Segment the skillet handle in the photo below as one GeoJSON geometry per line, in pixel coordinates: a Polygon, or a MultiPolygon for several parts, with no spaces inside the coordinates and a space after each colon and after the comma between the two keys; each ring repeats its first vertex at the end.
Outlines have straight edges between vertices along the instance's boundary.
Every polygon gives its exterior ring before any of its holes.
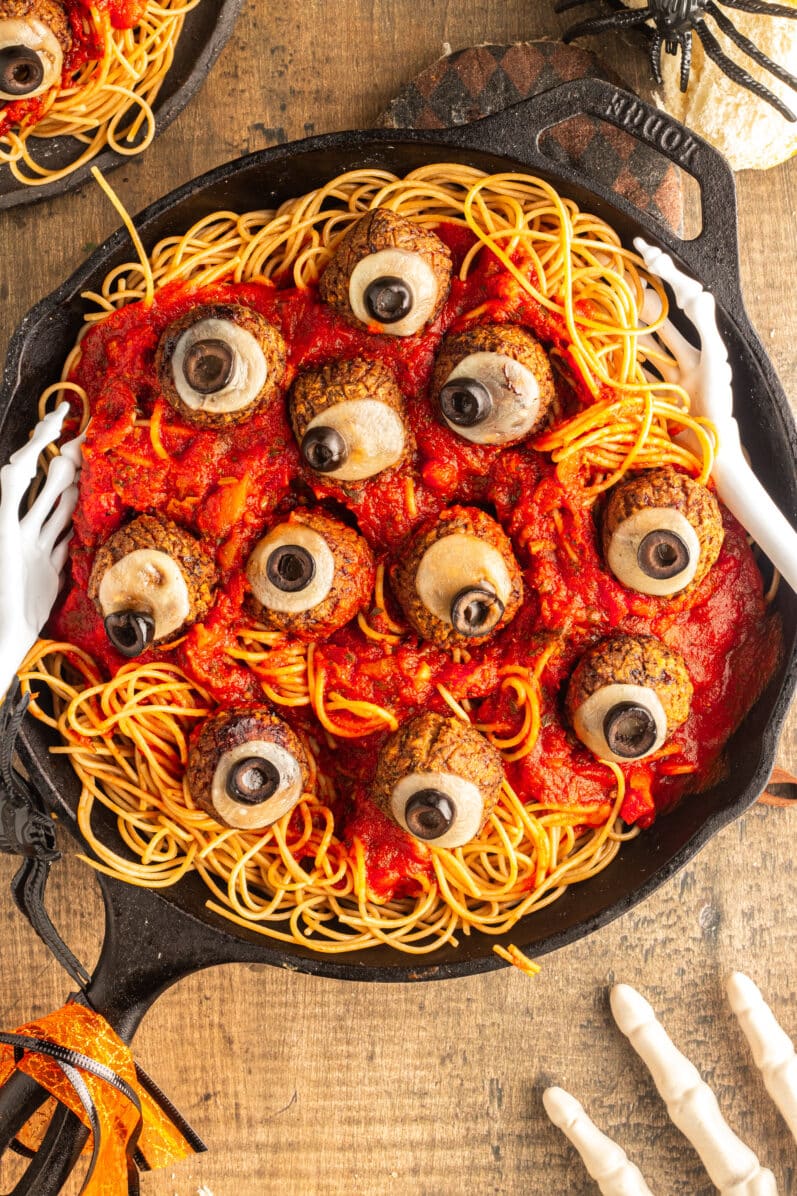
{"type": "MultiPolygon", "coordinates": [[[[247,946],[190,917],[153,891],[130,886],[101,875],[100,880],[106,911],[105,935],[100,957],[86,994],[87,1002],[108,1021],[124,1041],[129,1043],[145,1014],[162,992],[184,977],[207,966],[247,959],[247,946]]],[[[38,1151],[10,1196],[58,1196],[77,1162],[89,1133],[77,1116],[58,1105],[38,1151]]],[[[23,1072],[16,1071],[0,1091],[0,1156],[23,1126],[47,1098],[47,1093],[23,1072]]]]}
{"type": "MultiPolygon", "coordinates": [[[[696,275],[730,315],[745,318],[739,282],[738,227],[735,183],[731,168],[719,152],[703,138],[633,94],[597,77],[589,76],[570,81],[533,96],[490,117],[451,131],[459,134],[464,144],[518,158],[531,168],[545,170],[553,161],[543,148],[543,135],[560,123],[578,115],[589,115],[623,130],[693,176],[701,188],[702,232],[693,240],[684,240],[612,188],[611,183],[591,176],[569,163],[555,162],[556,171],[577,187],[589,190],[639,225],[652,237],[669,248],[696,275]]],[[[612,223],[612,213],[606,213],[607,220],[612,223]]]]}

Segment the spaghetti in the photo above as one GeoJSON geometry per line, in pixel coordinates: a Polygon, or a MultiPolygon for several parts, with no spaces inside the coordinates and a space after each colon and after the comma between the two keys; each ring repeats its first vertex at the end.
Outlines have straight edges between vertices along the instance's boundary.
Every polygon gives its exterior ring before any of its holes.
{"type": "MultiPolygon", "coordinates": [[[[19,673],[27,690],[53,693],[54,716],[37,700],[30,709],[57,730],[81,784],[78,819],[95,867],[138,885],[166,887],[197,871],[210,890],[209,908],[257,933],[327,953],[367,949],[381,943],[412,954],[428,953],[473,931],[505,935],[524,917],[603,869],[655,811],[654,791],[664,807],[711,768],[751,694],[724,702],[721,728],[696,700],[688,726],[649,761],[629,766],[577,756],[559,713],[559,694],[580,648],[593,641],[597,630],[641,617],[616,585],[609,603],[595,544],[592,501],[630,470],[670,464],[704,481],[710,473],[716,439],[710,426],[690,416],[688,394],[658,378],[662,355],[650,334],[637,342],[644,284],[662,290],[609,227],[536,178],[515,174],[488,176],[460,164],[421,167],[403,179],[377,169],[353,171],[272,211],[216,212],[156,245],[147,259],[118,265],[86,299],[92,308],[60,382],[42,395],[42,409],[66,396],[72,403],[76,430],[93,414],[72,558],[72,587],[53,625],[55,639],[40,641],[19,673]],[[380,555],[371,601],[348,625],[317,643],[263,625],[246,612],[240,570],[253,534],[288,492],[296,449],[282,437],[283,413],[263,415],[262,442],[283,445],[264,469],[255,428],[228,434],[228,452],[209,481],[201,473],[217,433],[186,427],[160,399],[126,399],[152,393],[152,347],[159,331],[192,303],[237,299],[288,325],[303,314],[320,337],[331,318],[317,301],[317,281],[352,223],[378,206],[445,233],[459,270],[442,324],[508,321],[531,326],[548,348],[560,379],[552,423],[531,442],[536,454],[511,449],[491,459],[426,419],[423,397],[431,351],[412,357],[412,342],[389,347],[411,400],[418,456],[352,507],[361,532],[380,555]],[[447,649],[420,641],[397,612],[385,564],[408,531],[459,494],[492,504],[538,596],[493,645],[447,649]],[[163,504],[171,516],[210,537],[225,583],[214,614],[141,664],[108,660],[84,601],[87,568],[108,516],[163,504]],[[414,841],[373,806],[367,791],[378,745],[413,712],[430,708],[471,723],[501,752],[506,774],[498,803],[472,841],[448,851],[414,841]],[[271,702],[303,737],[313,773],[298,806],[262,831],[222,827],[194,804],[184,778],[192,729],[222,703],[271,702]],[[111,812],[126,854],[100,828],[99,807],[111,812]],[[113,343],[119,386],[107,375],[106,340],[113,343]],[[685,428],[694,434],[690,447],[675,438],[685,428]]],[[[646,605],[647,624],[688,653],[722,604],[727,619],[732,595],[755,589],[757,574],[744,539],[729,522],[716,593],[699,608],[646,605]]],[[[744,650],[774,660],[776,637],[763,637],[760,610],[732,614],[744,650]]],[[[346,330],[350,352],[385,339],[346,330]]],[[[306,352],[323,358],[326,343],[313,341],[306,352]]],[[[528,969],[516,947],[507,957],[528,969]]],[[[706,672],[705,693],[718,681],[706,672]]]]}
{"type": "Polygon", "coordinates": [[[65,60],[62,82],[37,98],[0,105],[0,160],[18,182],[33,187],[50,184],[75,172],[107,148],[126,157],[141,153],[152,143],[156,130],[153,106],[172,64],[186,14],[201,0],[67,0],[66,7],[77,40],[65,60]],[[36,156],[41,143],[57,137],[75,139],[75,153],[67,164],[54,168],[36,156]]]}

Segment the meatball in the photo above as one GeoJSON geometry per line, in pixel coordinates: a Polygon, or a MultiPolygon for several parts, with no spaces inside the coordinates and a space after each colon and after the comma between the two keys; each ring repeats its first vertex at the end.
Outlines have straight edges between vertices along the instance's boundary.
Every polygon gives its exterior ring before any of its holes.
{"type": "Polygon", "coordinates": [[[249,602],[254,613],[264,624],[293,634],[307,641],[322,638],[350,621],[369,600],[375,579],[375,562],[370,547],[360,535],[339,520],[321,511],[301,508],[293,511],[287,519],[271,529],[255,548],[246,564],[246,574],[252,590],[249,602]]]}
{"type": "Polygon", "coordinates": [[[0,104],[35,97],[60,83],[65,56],[72,44],[71,29],[64,5],[54,0],[0,0],[0,104]]]}
{"type": "Polygon", "coordinates": [[[142,515],[113,534],[97,551],[88,583],[88,594],[103,618],[108,639],[123,656],[135,657],[152,644],[169,642],[180,636],[185,629],[206,615],[211,606],[216,579],[216,570],[212,559],[193,535],[161,516],[142,515]]]}
{"type": "Polygon", "coordinates": [[[392,374],[381,362],[356,358],[328,363],[321,368],[304,373],[297,378],[291,392],[289,403],[291,423],[304,460],[310,468],[333,479],[349,482],[366,479],[396,465],[406,455],[409,437],[405,421],[403,396],[392,374]]]}
{"type": "Polygon", "coordinates": [[[411,719],[387,740],[379,755],[372,791],[373,800],[385,813],[416,838],[449,848],[464,845],[479,832],[497,802],[504,777],[503,761],[499,753],[473,726],[458,719],[425,712],[411,719]]]}
{"type": "Polygon", "coordinates": [[[407,618],[419,635],[442,646],[481,644],[494,632],[508,624],[516,614],[522,599],[522,577],[509,540],[498,523],[477,508],[454,507],[445,511],[415,534],[392,572],[395,593],[407,618]]]}
{"type": "Polygon", "coordinates": [[[722,518],[718,502],[707,488],[688,476],[668,467],[634,475],[614,487],[608,499],[601,522],[604,557],[609,568],[623,586],[646,594],[668,596],[696,586],[706,575],[718,557],[724,538],[722,518]]]}
{"type": "Polygon", "coordinates": [[[418,332],[438,315],[449,290],[453,261],[447,247],[434,232],[386,208],[376,208],[367,213],[348,230],[336,247],[334,255],[320,279],[320,297],[351,323],[369,327],[387,335],[409,336],[418,332]]]}
{"type": "Polygon", "coordinates": [[[243,422],[278,395],[286,365],[286,347],[280,332],[253,308],[232,304],[199,304],[168,326],[160,337],[155,364],[161,392],[184,420],[199,427],[216,427],[243,422]]]}
{"type": "Polygon", "coordinates": [[[597,756],[621,762],[642,758],[658,750],[670,734],[688,718],[694,689],[682,657],[655,637],[618,634],[597,642],[580,659],[571,677],[566,694],[566,711],[578,738],[597,756]]]}
{"type": "Polygon", "coordinates": [[[547,418],[555,397],[553,376],[547,355],[537,339],[524,329],[512,324],[480,326],[444,337],[431,381],[431,398],[442,422],[463,438],[480,444],[503,445],[515,443],[539,430],[547,418]]]}
{"type": "Polygon", "coordinates": [[[307,789],[310,772],[306,751],[298,737],[286,723],[263,708],[238,708],[211,716],[192,733],[185,781],[192,801],[222,825],[239,829],[256,829],[270,825],[293,808],[307,789]]]}

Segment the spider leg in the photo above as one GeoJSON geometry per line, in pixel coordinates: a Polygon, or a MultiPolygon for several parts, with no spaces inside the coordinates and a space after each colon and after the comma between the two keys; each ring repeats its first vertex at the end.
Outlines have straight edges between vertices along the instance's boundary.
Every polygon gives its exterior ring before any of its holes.
{"type": "Polygon", "coordinates": [[[731,8],[756,14],[790,18],[797,18],[797,8],[790,6],[765,2],[765,0],[721,0],[725,7],[731,8]]]}
{"type": "Polygon", "coordinates": [[[694,32],[699,36],[706,54],[711,58],[726,75],[739,85],[759,96],[763,100],[770,104],[788,120],[794,122],[797,118],[785,104],[775,95],[723,52],[718,42],[703,20],[699,20],[694,27],[694,32]]]}
{"type": "Polygon", "coordinates": [[[663,81],[661,70],[661,61],[663,40],[662,36],[657,30],[653,35],[649,49],[649,56],[652,73],[657,84],[661,85],[663,81]]]}
{"type": "Polygon", "coordinates": [[[711,13],[720,29],[753,60],[792,88],[797,90],[797,78],[774,61],[756,47],[752,41],[740,32],[718,7],[713,0],[709,0],[705,11],[711,13]]]}
{"type": "Polygon", "coordinates": [[[624,28],[641,25],[650,17],[651,13],[649,7],[638,10],[626,10],[601,18],[590,19],[573,26],[562,35],[562,40],[567,43],[581,36],[600,33],[607,29],[624,28]]]}
{"type": "Polygon", "coordinates": [[[683,37],[682,48],[682,54],[680,74],[680,88],[681,92],[686,92],[687,90],[692,58],[692,34],[691,30],[685,33],[683,37]]]}

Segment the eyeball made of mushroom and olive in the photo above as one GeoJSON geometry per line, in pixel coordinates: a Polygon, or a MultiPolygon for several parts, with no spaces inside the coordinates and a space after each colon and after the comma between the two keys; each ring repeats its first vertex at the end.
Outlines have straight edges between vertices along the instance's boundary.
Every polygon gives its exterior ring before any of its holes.
{"type": "Polygon", "coordinates": [[[547,355],[537,340],[521,327],[506,324],[482,326],[446,336],[441,345],[431,382],[432,401],[443,423],[459,436],[477,444],[502,445],[516,443],[539,429],[545,421],[555,396],[553,376],[547,355]]]}
{"type": "Polygon", "coordinates": [[[372,788],[372,798],[384,812],[413,837],[437,847],[452,848],[464,845],[477,835],[497,802],[504,777],[503,763],[500,754],[475,728],[461,720],[425,712],[412,718],[387,740],[380,752],[372,788]]]}
{"type": "Polygon", "coordinates": [[[699,583],[717,560],[724,538],[722,518],[717,500],[707,488],[690,477],[667,467],[639,474],[620,483],[610,493],[601,521],[604,558],[609,569],[624,587],[649,595],[671,596],[699,583]]]}
{"type": "Polygon", "coordinates": [[[208,718],[192,736],[186,774],[186,785],[195,804],[224,826],[245,830],[261,829],[270,825],[294,808],[307,788],[309,775],[308,757],[300,739],[285,722],[262,708],[229,710],[208,718]]]}
{"type": "Polygon", "coordinates": [[[197,426],[221,426],[243,422],[278,394],[286,367],[286,347],[280,332],[254,309],[238,304],[200,304],[169,325],[160,337],[155,362],[161,392],[184,420],[197,426]]]}
{"type": "Polygon", "coordinates": [[[290,418],[303,460],[313,470],[336,481],[349,482],[362,481],[398,464],[406,454],[409,436],[405,422],[404,399],[392,373],[379,362],[357,358],[328,363],[318,370],[309,371],[296,378],[289,399],[290,418]]]}
{"type": "Polygon", "coordinates": [[[55,0],[0,0],[0,104],[33,98],[58,85],[62,75],[65,55],[72,45],[72,36],[68,17],[64,5],[55,0]]]}
{"type": "Polygon", "coordinates": [[[385,208],[376,208],[366,214],[348,230],[336,247],[334,256],[320,278],[320,297],[351,322],[371,328],[378,326],[379,333],[404,337],[416,334],[437,316],[448,293],[452,270],[451,254],[442,240],[431,230],[385,208]]]}
{"type": "Polygon", "coordinates": [[[443,646],[478,644],[510,622],[517,612],[522,601],[522,577],[509,540],[497,522],[477,508],[453,507],[441,513],[436,520],[416,533],[394,567],[392,575],[395,594],[407,618],[421,637],[443,646]]]}
{"type": "Polygon", "coordinates": [[[672,732],[686,720],[689,714],[693,692],[692,684],[682,657],[656,638],[649,636],[614,635],[593,645],[580,659],[571,677],[566,694],[566,710],[576,736],[597,757],[623,763],[641,759],[659,750],[672,732]]]}
{"type": "Polygon", "coordinates": [[[347,624],[370,599],[375,575],[375,561],[369,546],[362,536],[337,519],[319,510],[301,508],[293,511],[287,519],[274,527],[259,541],[247,562],[246,573],[251,589],[250,602],[257,617],[266,625],[290,632],[305,640],[316,640],[347,624]]]}
{"type": "Polygon", "coordinates": [[[129,658],[137,657],[153,644],[170,642],[207,614],[212,603],[216,579],[215,564],[193,535],[163,517],[142,515],[113,534],[98,550],[89,579],[88,595],[103,618],[106,634],[113,647],[122,655],[129,658]]]}

